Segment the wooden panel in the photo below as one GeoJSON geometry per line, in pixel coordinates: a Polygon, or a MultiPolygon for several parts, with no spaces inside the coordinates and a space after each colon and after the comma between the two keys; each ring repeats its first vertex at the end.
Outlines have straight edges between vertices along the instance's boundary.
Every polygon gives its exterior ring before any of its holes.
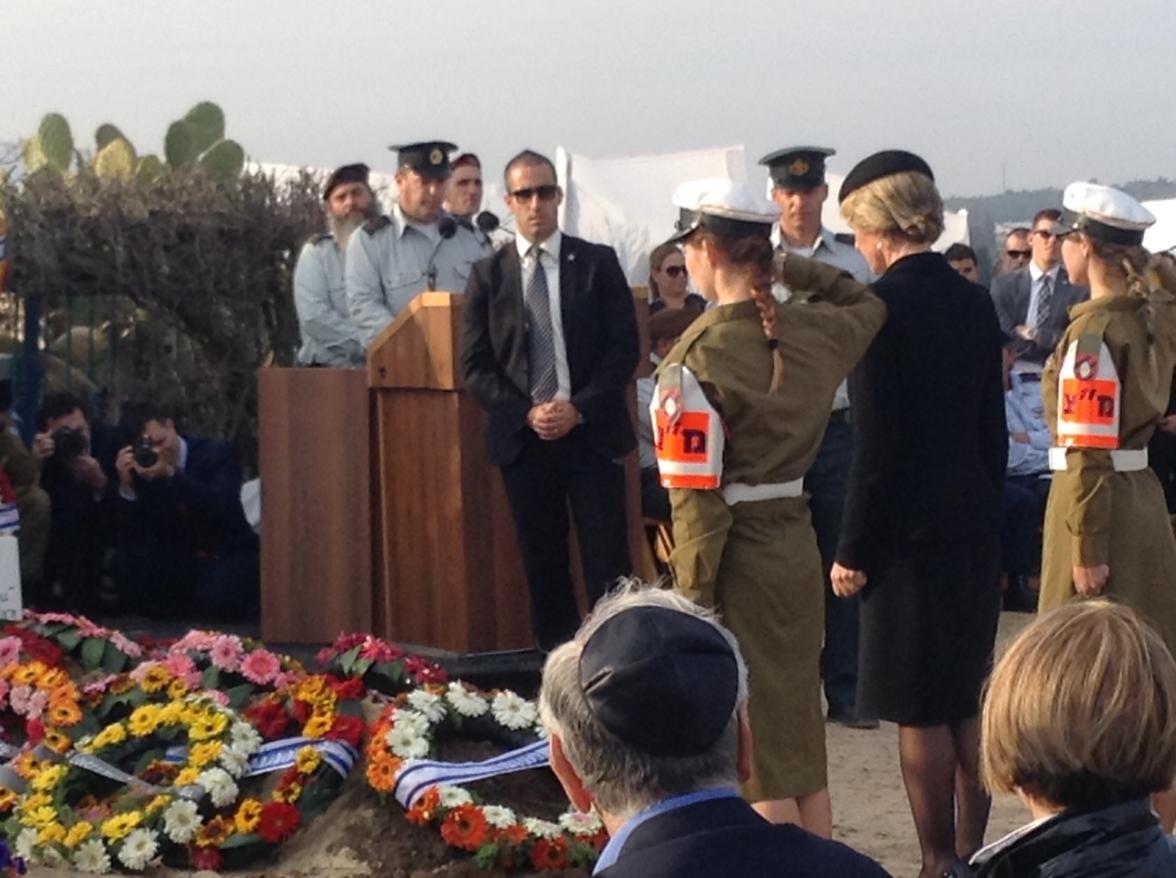
{"type": "Polygon", "coordinates": [[[374,388],[387,387],[420,388],[451,390],[460,387],[459,342],[463,295],[443,292],[421,293],[383,330],[370,343],[367,354],[369,385],[374,388]]]}
{"type": "Polygon", "coordinates": [[[370,630],[372,623],[372,506],[370,500],[369,397],[363,370],[266,368],[258,371],[258,417],[262,504],[261,561],[261,632],[264,639],[279,642],[328,642],[341,631],[370,630]]]}

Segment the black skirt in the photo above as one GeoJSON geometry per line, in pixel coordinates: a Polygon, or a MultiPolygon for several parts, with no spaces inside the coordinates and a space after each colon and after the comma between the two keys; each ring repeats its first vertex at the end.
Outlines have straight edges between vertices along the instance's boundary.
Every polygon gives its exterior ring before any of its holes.
{"type": "Polygon", "coordinates": [[[857,700],[860,713],[909,726],[930,726],[954,723],[977,715],[981,688],[991,669],[994,643],[1001,609],[999,542],[995,539],[971,543],[909,543],[901,547],[879,568],[869,572],[870,581],[862,593],[860,662],[857,700]]]}

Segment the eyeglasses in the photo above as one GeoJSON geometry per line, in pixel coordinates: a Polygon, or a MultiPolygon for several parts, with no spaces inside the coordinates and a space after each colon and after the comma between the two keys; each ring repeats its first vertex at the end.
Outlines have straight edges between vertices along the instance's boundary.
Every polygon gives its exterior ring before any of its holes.
{"type": "Polygon", "coordinates": [[[1006,255],[1015,259],[1027,259],[1031,257],[1032,253],[1032,249],[1028,249],[1024,250],[1006,250],[1006,255]]]}
{"type": "Polygon", "coordinates": [[[1046,239],[1055,238],[1058,236],[1053,232],[1046,229],[1033,230],[1033,234],[1041,238],[1046,239]]]}
{"type": "Polygon", "coordinates": [[[674,278],[681,276],[685,276],[687,273],[687,269],[683,266],[669,266],[662,269],[669,277],[674,278]]]}
{"type": "Polygon", "coordinates": [[[526,202],[537,196],[542,201],[549,201],[556,197],[560,188],[554,184],[544,184],[538,186],[519,189],[510,193],[511,198],[526,202]]]}

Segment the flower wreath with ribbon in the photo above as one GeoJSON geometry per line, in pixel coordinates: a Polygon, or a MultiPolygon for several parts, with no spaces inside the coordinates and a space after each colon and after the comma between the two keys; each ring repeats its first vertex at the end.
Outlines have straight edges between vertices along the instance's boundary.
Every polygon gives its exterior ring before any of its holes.
{"type": "MultiPolygon", "coordinates": [[[[65,670],[59,667],[50,667],[35,659],[24,662],[14,661],[0,666],[0,734],[0,758],[16,757],[24,743],[35,745],[42,743],[55,753],[63,753],[73,747],[73,739],[79,736],[84,716],[82,692],[65,670]]],[[[0,790],[0,813],[4,813],[13,803],[8,792],[0,790]]]]}
{"type": "MultiPolygon", "coordinates": [[[[56,644],[62,651],[80,664],[84,673],[102,670],[108,673],[118,673],[134,665],[144,652],[142,645],[119,631],[100,626],[84,616],[58,612],[42,613],[27,611],[24,620],[11,627],[26,629],[56,644]]],[[[5,630],[5,634],[18,632],[5,630]]]]}
{"type": "Polygon", "coordinates": [[[473,853],[481,868],[557,870],[573,866],[587,867],[594,863],[607,837],[597,816],[570,810],[553,822],[519,814],[506,806],[482,801],[463,785],[493,776],[548,765],[547,742],[535,703],[509,690],[483,692],[458,680],[447,685],[430,684],[395,697],[373,725],[367,747],[366,782],[383,797],[391,793],[406,810],[406,819],[417,825],[437,827],[443,840],[452,847],[473,853]],[[478,763],[449,763],[431,760],[440,739],[457,736],[491,741],[518,749],[478,763]]]}
{"type": "Polygon", "coordinates": [[[442,667],[420,656],[408,654],[400,647],[369,634],[352,633],[339,635],[335,642],[317,652],[316,660],[323,669],[338,676],[362,678],[366,687],[388,695],[396,695],[412,688],[430,683],[447,683],[447,674],[442,667]]]}

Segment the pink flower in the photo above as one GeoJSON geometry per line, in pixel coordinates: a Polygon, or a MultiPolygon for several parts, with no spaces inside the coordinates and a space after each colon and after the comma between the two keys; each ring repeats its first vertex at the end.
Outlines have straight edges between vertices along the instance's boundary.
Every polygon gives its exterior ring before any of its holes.
{"type": "Polygon", "coordinates": [[[110,640],[112,644],[126,655],[133,658],[139,658],[142,654],[142,648],[136,643],[128,638],[120,632],[115,631],[110,633],[110,640]]]}
{"type": "Polygon", "coordinates": [[[149,671],[161,664],[156,661],[148,661],[140,664],[130,671],[129,677],[136,683],[141,683],[146,677],[149,671]]]}
{"type": "Polygon", "coordinates": [[[243,649],[239,638],[232,635],[220,635],[212,641],[210,652],[211,661],[219,669],[231,672],[236,671],[240,668],[243,649]]]}
{"type": "Polygon", "coordinates": [[[404,663],[404,672],[412,678],[417,685],[421,685],[432,682],[441,683],[448,681],[447,672],[442,668],[417,656],[408,656],[404,663]]]}
{"type": "Polygon", "coordinates": [[[28,710],[30,698],[33,693],[32,687],[25,685],[21,685],[13,688],[10,697],[10,705],[13,711],[21,715],[25,715],[28,710]]]}
{"type": "Polygon", "coordinates": [[[70,625],[75,625],[75,617],[67,613],[53,612],[39,614],[33,613],[29,614],[30,618],[39,623],[45,624],[60,623],[70,625]]]}
{"type": "Polygon", "coordinates": [[[191,672],[183,675],[179,677],[190,691],[198,688],[202,681],[202,673],[196,669],[191,672]]]}
{"type": "Polygon", "coordinates": [[[173,650],[183,651],[190,650],[201,652],[206,652],[211,648],[212,644],[216,637],[215,633],[196,630],[191,630],[173,646],[173,650]]]}
{"type": "Polygon", "coordinates": [[[274,654],[264,649],[257,649],[247,655],[241,663],[240,672],[250,681],[260,686],[272,682],[281,671],[280,662],[274,654]]]}
{"type": "Polygon", "coordinates": [[[286,671],[278,674],[272,682],[273,687],[280,689],[298,681],[301,677],[300,673],[293,671],[286,671]]]}
{"type": "Polygon", "coordinates": [[[86,637],[105,637],[108,633],[107,629],[103,628],[84,616],[77,616],[75,621],[80,633],[86,637]]]}
{"type": "Polygon", "coordinates": [[[228,707],[230,703],[228,695],[222,690],[203,690],[200,695],[224,707],[228,707]]]}
{"type": "Polygon", "coordinates": [[[181,652],[172,652],[167,655],[164,665],[174,677],[185,678],[196,670],[194,662],[189,656],[181,652]]]}
{"type": "Polygon", "coordinates": [[[336,656],[336,649],[332,646],[325,646],[316,653],[316,660],[319,665],[326,666],[330,664],[336,656]]]}
{"type": "Polygon", "coordinates": [[[11,636],[0,639],[0,666],[2,666],[19,661],[22,642],[19,637],[11,636]]]}
{"type": "Polygon", "coordinates": [[[396,660],[404,655],[403,651],[398,647],[376,638],[369,638],[361,650],[360,654],[363,658],[378,662],[388,662],[396,660]]]}
{"type": "MultiPolygon", "coordinates": [[[[118,679],[118,675],[111,674],[96,679],[86,684],[83,688],[83,692],[86,696],[101,694],[105,692],[112,682],[118,679]]],[[[132,679],[135,672],[132,672],[132,679]]]]}
{"type": "Polygon", "coordinates": [[[369,636],[361,633],[355,633],[347,634],[341,633],[331,647],[335,652],[340,654],[349,650],[354,647],[364,643],[369,636]]]}

